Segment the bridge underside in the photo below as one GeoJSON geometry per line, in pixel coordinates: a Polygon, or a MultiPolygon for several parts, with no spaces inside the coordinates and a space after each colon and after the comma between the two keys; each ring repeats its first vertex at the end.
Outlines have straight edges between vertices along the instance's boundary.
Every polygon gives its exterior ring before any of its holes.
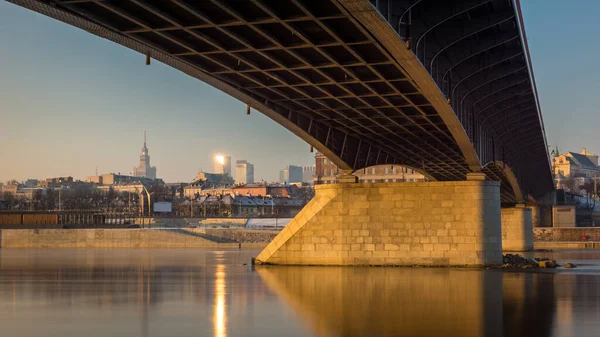
{"type": "MultiPolygon", "coordinates": [[[[434,0],[251,0],[209,0],[203,1],[163,0],[100,1],[96,0],[8,0],[73,25],[147,55],[212,85],[264,113],[324,153],[344,171],[380,164],[396,164],[420,168],[439,181],[463,181],[469,172],[482,170],[490,180],[506,181],[502,171],[484,163],[500,161],[511,168],[517,182],[525,194],[542,195],[553,188],[542,123],[526,47],[523,43],[519,10],[511,0],[438,1],[434,0]]],[[[519,201],[514,187],[503,184],[502,202],[509,203],[519,201]]]]}

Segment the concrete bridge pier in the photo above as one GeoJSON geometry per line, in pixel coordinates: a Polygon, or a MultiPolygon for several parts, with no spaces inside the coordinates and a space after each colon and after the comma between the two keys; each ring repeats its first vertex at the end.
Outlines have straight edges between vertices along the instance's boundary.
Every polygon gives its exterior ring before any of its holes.
{"type": "Polygon", "coordinates": [[[502,263],[502,243],[500,201],[500,182],[486,181],[482,173],[469,174],[467,181],[406,183],[356,183],[353,179],[337,184],[316,186],[316,196],[256,258],[256,264],[311,265],[379,265],[478,266],[502,263]]]}
{"type": "Polygon", "coordinates": [[[518,204],[514,207],[501,208],[502,236],[502,247],[504,251],[529,251],[533,250],[533,230],[532,209],[525,206],[525,204],[518,204]]]}

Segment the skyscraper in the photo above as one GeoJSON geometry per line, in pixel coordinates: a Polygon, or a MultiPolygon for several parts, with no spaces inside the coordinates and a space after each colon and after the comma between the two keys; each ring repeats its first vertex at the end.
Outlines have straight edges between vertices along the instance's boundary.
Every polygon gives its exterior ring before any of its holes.
{"type": "Polygon", "coordinates": [[[231,177],[231,157],[229,156],[217,155],[214,158],[214,173],[221,174],[225,174],[231,177]]]}
{"type": "Polygon", "coordinates": [[[307,166],[303,166],[302,182],[304,183],[308,183],[312,184],[314,181],[314,177],[316,170],[316,165],[311,165],[307,166]]]}
{"type": "Polygon", "coordinates": [[[284,169],[280,171],[280,182],[283,183],[295,183],[302,182],[303,174],[303,168],[299,166],[293,165],[289,165],[284,169]]]}
{"type": "Polygon", "coordinates": [[[156,179],[156,171],[157,171],[156,167],[150,166],[150,158],[147,146],[146,145],[146,133],[144,130],[144,143],[143,147],[141,151],[140,160],[139,166],[133,168],[133,175],[139,177],[143,177],[152,179],[156,179]]]}
{"type": "Polygon", "coordinates": [[[245,160],[236,160],[236,183],[243,184],[250,184],[254,183],[254,165],[249,163],[245,160]]]}

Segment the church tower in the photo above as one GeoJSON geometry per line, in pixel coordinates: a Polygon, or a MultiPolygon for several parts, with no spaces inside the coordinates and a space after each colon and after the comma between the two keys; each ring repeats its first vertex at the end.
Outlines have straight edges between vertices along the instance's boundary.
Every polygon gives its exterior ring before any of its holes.
{"type": "Polygon", "coordinates": [[[140,161],[139,166],[134,168],[134,176],[148,178],[152,179],[156,179],[156,167],[150,166],[150,158],[148,149],[146,143],[146,131],[144,131],[144,144],[141,150],[140,161]]]}

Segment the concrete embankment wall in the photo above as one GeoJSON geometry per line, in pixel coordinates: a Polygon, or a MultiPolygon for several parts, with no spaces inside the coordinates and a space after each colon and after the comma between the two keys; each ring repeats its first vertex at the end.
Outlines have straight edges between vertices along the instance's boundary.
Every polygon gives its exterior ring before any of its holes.
{"type": "Polygon", "coordinates": [[[202,227],[223,226],[234,227],[244,227],[248,219],[246,218],[154,218],[154,226],[165,227],[172,227],[177,228],[188,227],[191,225],[202,227]]]}
{"type": "Polygon", "coordinates": [[[108,224],[104,223],[104,224],[51,224],[26,224],[22,225],[6,224],[0,224],[0,229],[39,229],[43,230],[50,229],[75,229],[79,228],[84,229],[84,228],[105,229],[115,228],[124,229],[126,225],[122,224],[108,224]]]}
{"type": "Polygon", "coordinates": [[[184,231],[197,234],[204,234],[213,237],[221,238],[241,243],[270,243],[279,233],[279,231],[269,230],[251,230],[229,229],[219,229],[189,228],[184,229],[184,231]]]}
{"type": "Polygon", "coordinates": [[[600,227],[571,227],[569,228],[534,228],[533,230],[535,242],[566,242],[583,241],[582,236],[587,236],[589,241],[600,241],[600,227]]]}
{"type": "Polygon", "coordinates": [[[207,218],[205,219],[201,219],[196,223],[200,226],[229,226],[244,227],[246,223],[249,220],[246,218],[207,218]]]}
{"type": "Polygon", "coordinates": [[[600,249],[600,228],[580,227],[573,227],[569,228],[533,228],[534,240],[534,245],[535,249],[600,249]],[[587,240],[583,241],[583,236],[587,236],[587,240]]]}
{"type": "Polygon", "coordinates": [[[238,248],[240,244],[220,244],[197,236],[161,230],[135,229],[48,229],[44,230],[32,229],[20,229],[16,230],[0,230],[0,248],[7,248],[208,248],[212,247],[229,248],[238,248]]]}

